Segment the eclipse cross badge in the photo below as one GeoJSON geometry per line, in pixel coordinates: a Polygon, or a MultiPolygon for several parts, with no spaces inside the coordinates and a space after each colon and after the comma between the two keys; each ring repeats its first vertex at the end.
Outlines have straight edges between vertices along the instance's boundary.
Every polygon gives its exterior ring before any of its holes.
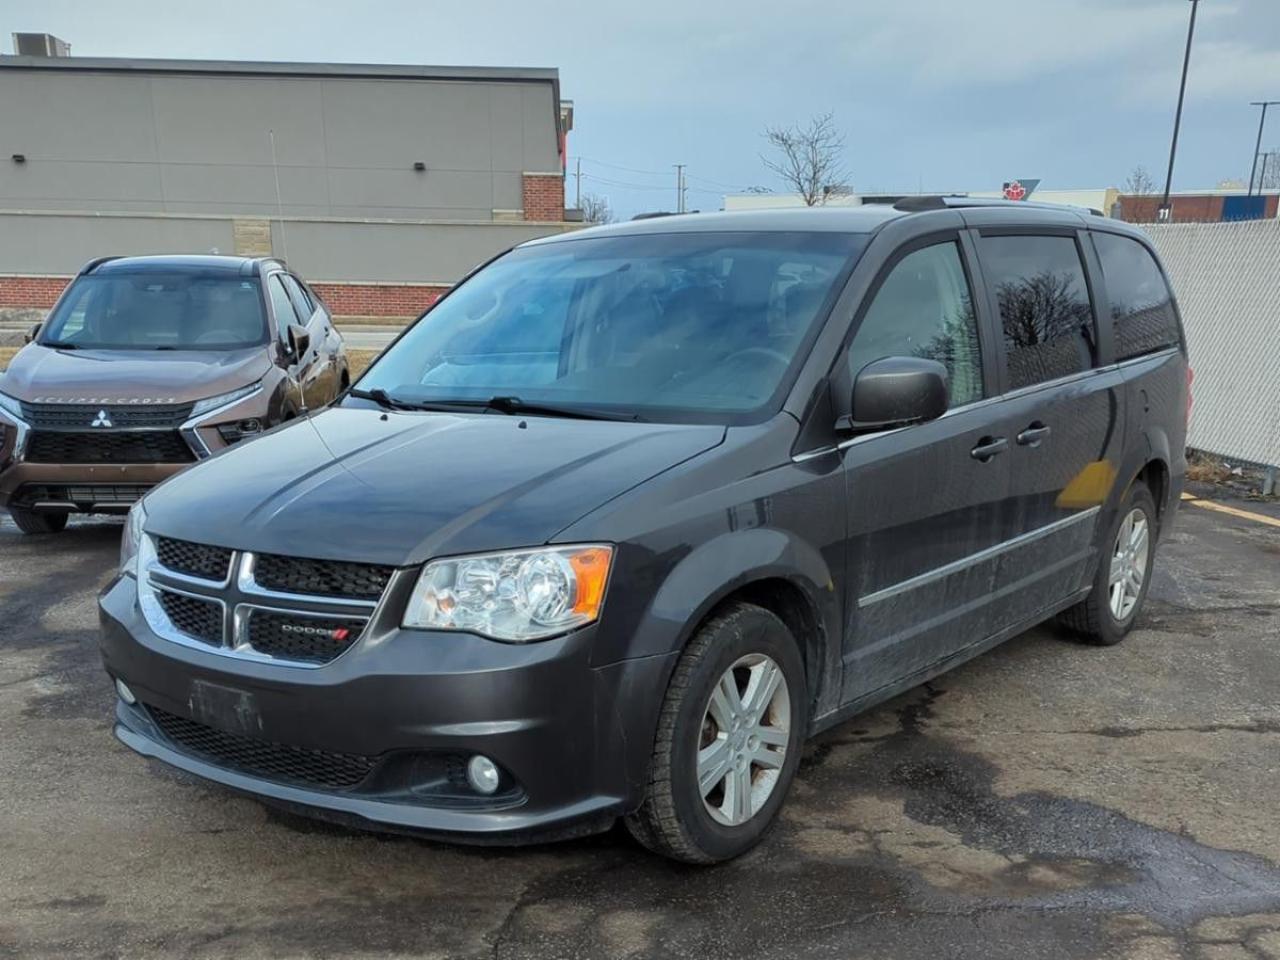
{"type": "Polygon", "coordinates": [[[113,424],[105,409],[100,409],[90,425],[92,428],[111,428],[113,424]]]}

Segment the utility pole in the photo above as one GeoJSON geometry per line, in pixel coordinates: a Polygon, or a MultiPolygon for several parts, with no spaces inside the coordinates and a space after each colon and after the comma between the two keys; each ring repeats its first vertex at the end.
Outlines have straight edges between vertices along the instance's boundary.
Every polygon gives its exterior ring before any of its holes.
{"type": "Polygon", "coordinates": [[[1268,108],[1273,105],[1279,105],[1280,101],[1263,101],[1251,102],[1251,105],[1261,107],[1261,113],[1250,178],[1248,195],[1253,196],[1254,182],[1257,174],[1258,162],[1268,108]]]}
{"type": "Polygon", "coordinates": [[[677,172],[677,213],[685,213],[685,193],[684,170],[687,164],[675,164],[674,166],[677,172]]]}
{"type": "Polygon", "coordinates": [[[576,158],[576,174],[575,172],[576,187],[575,208],[581,210],[581,157],[576,158]]]}
{"type": "Polygon", "coordinates": [[[1190,0],[1192,7],[1176,112],[1167,176],[1162,200],[1157,215],[1158,221],[1163,222],[1170,220],[1171,210],[1169,200],[1177,146],[1184,101],[1191,52],[1199,0],[1190,0]]]}

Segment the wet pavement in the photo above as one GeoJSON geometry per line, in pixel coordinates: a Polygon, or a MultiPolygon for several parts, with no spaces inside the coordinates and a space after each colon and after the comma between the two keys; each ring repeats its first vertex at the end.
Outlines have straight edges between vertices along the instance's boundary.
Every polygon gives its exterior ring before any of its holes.
{"type": "Polygon", "coordinates": [[[1184,506],[1175,531],[1161,547],[1152,598],[1136,633],[1115,649],[1082,648],[1047,626],[829,732],[811,744],[781,823],[758,850],[729,866],[695,870],[644,854],[622,831],[575,842],[514,850],[474,849],[354,832],[281,813],[134,757],[109,735],[112,694],[96,655],[94,596],[114,566],[119,523],[79,522],[58,538],[25,538],[0,520],[0,923],[0,957],[689,957],[1196,958],[1227,960],[1280,955],[1280,529],[1184,506]]]}

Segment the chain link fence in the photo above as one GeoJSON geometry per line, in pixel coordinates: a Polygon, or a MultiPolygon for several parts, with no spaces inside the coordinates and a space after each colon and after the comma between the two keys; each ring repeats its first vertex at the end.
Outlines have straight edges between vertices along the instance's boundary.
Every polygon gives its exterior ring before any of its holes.
{"type": "Polygon", "coordinates": [[[1188,440],[1189,447],[1230,459],[1270,467],[1280,466],[1280,219],[1226,223],[1144,224],[1166,266],[1181,307],[1192,367],[1195,371],[1194,404],[1188,440]]]}

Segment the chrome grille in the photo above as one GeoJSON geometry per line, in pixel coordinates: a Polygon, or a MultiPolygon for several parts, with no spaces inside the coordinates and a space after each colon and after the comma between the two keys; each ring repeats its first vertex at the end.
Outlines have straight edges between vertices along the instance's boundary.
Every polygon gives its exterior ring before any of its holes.
{"type": "Polygon", "coordinates": [[[282,592],[377,600],[388,583],[393,567],[347,562],[308,559],[268,554],[257,555],[254,571],[258,583],[269,589],[282,592]]]}
{"type": "Polygon", "coordinates": [[[286,612],[254,608],[248,612],[246,628],[249,646],[261,653],[286,659],[316,663],[326,663],[345,651],[356,640],[367,623],[367,618],[338,618],[298,617],[286,612]]]}
{"type": "Polygon", "coordinates": [[[156,540],[157,553],[160,563],[166,568],[187,575],[218,582],[224,582],[228,577],[232,554],[230,549],[159,536],[156,540]]]}
{"type": "Polygon", "coordinates": [[[327,664],[351,648],[359,639],[377,610],[377,604],[395,568],[272,556],[267,570],[303,570],[310,578],[273,578],[265,583],[259,572],[264,556],[168,537],[145,537],[140,559],[139,593],[142,610],[154,632],[167,639],[231,656],[309,667],[327,664]],[[279,587],[314,586],[313,591],[280,592],[279,587]],[[352,593],[325,592],[349,584],[352,593]]]}
{"type": "Polygon", "coordinates": [[[160,604],[173,626],[184,634],[203,643],[216,646],[221,645],[224,632],[222,606],[218,601],[201,599],[161,589],[158,594],[160,604]]]}
{"type": "Polygon", "coordinates": [[[33,403],[23,402],[21,406],[23,419],[34,428],[69,429],[82,429],[90,426],[101,413],[105,413],[115,428],[133,429],[144,428],[177,428],[190,417],[194,404],[118,404],[114,405],[92,404],[33,403]]]}

